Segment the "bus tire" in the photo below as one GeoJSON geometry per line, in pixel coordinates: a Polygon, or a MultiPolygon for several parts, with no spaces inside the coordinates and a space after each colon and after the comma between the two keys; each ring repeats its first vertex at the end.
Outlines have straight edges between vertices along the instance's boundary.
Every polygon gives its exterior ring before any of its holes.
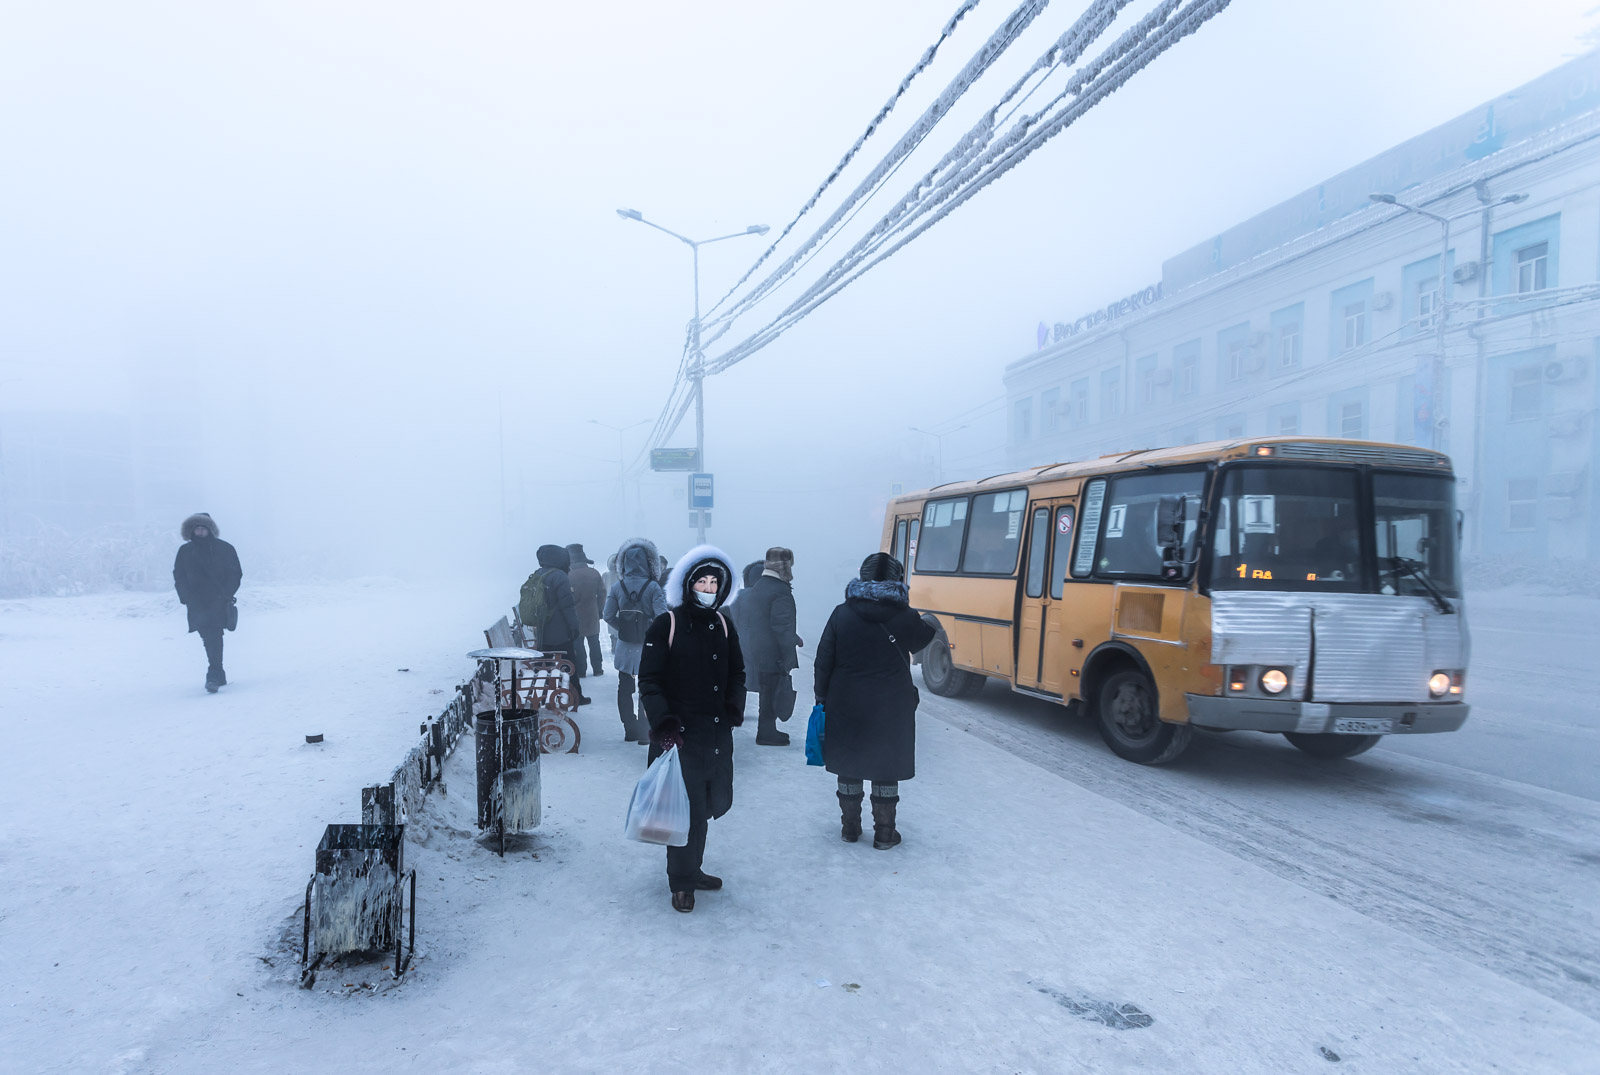
{"type": "Polygon", "coordinates": [[[1110,674],[1102,683],[1097,697],[1096,716],[1102,737],[1113,752],[1123,759],[1142,764],[1155,765],[1171,762],[1182,754],[1191,740],[1193,729],[1188,725],[1160,721],[1156,690],[1148,676],[1136,668],[1124,668],[1110,674]]]}
{"type": "Polygon", "coordinates": [[[983,685],[985,677],[955,668],[950,655],[950,648],[945,635],[941,631],[923,652],[922,669],[923,682],[931,692],[938,696],[956,698],[969,696],[976,693],[983,685]]]}
{"type": "Polygon", "coordinates": [[[1285,732],[1285,736],[1292,745],[1311,756],[1322,759],[1343,759],[1353,757],[1368,751],[1380,741],[1381,735],[1352,735],[1329,733],[1305,733],[1285,732]]]}

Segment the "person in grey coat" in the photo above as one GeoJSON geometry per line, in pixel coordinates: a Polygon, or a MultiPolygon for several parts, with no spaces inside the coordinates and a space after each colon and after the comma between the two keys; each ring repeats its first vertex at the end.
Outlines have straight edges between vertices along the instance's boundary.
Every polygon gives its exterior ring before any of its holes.
{"type": "Polygon", "coordinates": [[[580,636],[575,645],[575,664],[581,677],[591,673],[598,678],[604,675],[599,634],[602,611],[607,591],[601,574],[594,569],[581,544],[574,543],[566,546],[571,565],[568,572],[580,625],[580,636]],[[585,662],[585,643],[587,643],[588,658],[585,662]]]}
{"type": "Polygon", "coordinates": [[[791,738],[777,729],[778,722],[790,720],[797,696],[789,675],[798,665],[797,649],[805,645],[796,631],[796,607],[792,589],[793,553],[788,548],[774,547],[767,551],[761,575],[739,600],[741,620],[738,624],[749,677],[758,690],[758,723],[756,741],[758,745],[786,746],[791,738]]]}
{"type": "Polygon", "coordinates": [[[634,538],[623,543],[616,556],[617,569],[620,576],[608,591],[602,617],[614,633],[613,664],[617,674],[617,703],[626,741],[645,744],[649,741],[648,730],[642,711],[635,712],[634,697],[646,631],[652,622],[667,611],[668,604],[657,574],[659,555],[653,543],[644,538],[634,538]]]}

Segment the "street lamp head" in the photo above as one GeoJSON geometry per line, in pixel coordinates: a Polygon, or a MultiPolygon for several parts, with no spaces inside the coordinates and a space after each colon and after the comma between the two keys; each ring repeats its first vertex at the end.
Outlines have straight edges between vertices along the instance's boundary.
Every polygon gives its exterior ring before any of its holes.
{"type": "Polygon", "coordinates": [[[1385,193],[1370,193],[1369,198],[1374,202],[1393,205],[1398,201],[1394,195],[1385,193]]]}
{"type": "Polygon", "coordinates": [[[770,227],[766,225],[752,225],[747,227],[746,234],[765,235],[770,231],[770,227]]]}
{"type": "Polygon", "coordinates": [[[637,221],[642,221],[642,215],[638,210],[632,209],[618,209],[616,211],[618,216],[624,219],[629,219],[637,221]]]}
{"type": "Polygon", "coordinates": [[[1518,193],[1504,196],[1501,200],[1501,204],[1517,204],[1527,200],[1529,196],[1525,193],[1518,193]]]}

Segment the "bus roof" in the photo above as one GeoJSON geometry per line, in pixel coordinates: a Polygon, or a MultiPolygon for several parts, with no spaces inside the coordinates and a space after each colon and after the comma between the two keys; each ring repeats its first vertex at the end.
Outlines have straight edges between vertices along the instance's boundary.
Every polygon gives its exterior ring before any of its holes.
{"type": "Polygon", "coordinates": [[[891,499],[891,503],[919,501],[931,497],[983,491],[987,489],[1162,466],[1230,460],[1257,456],[1327,462],[1368,463],[1450,472],[1451,464],[1448,455],[1428,449],[1381,442],[1291,435],[1211,441],[1173,447],[1116,452],[1093,459],[1048,464],[973,480],[952,482],[891,499]]]}

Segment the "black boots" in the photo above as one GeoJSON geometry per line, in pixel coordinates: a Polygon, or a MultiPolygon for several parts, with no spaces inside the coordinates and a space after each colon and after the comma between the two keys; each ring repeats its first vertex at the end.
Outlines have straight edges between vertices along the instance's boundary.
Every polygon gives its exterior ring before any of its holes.
{"type": "Polygon", "coordinates": [[[694,890],[707,890],[712,891],[719,890],[724,886],[721,878],[706,873],[702,870],[697,872],[693,882],[694,890]]]}
{"type": "Polygon", "coordinates": [[[671,898],[671,904],[674,910],[684,913],[692,912],[694,908],[694,891],[673,892],[671,898]]]}
{"type": "Polygon", "coordinates": [[[898,797],[888,798],[872,797],[871,806],[874,828],[874,838],[873,845],[875,849],[884,850],[892,848],[901,842],[901,837],[895,827],[898,797]]]}
{"type": "Polygon", "coordinates": [[[843,793],[837,793],[841,811],[841,837],[846,842],[858,842],[862,832],[862,808],[863,794],[848,795],[843,793]]]}

